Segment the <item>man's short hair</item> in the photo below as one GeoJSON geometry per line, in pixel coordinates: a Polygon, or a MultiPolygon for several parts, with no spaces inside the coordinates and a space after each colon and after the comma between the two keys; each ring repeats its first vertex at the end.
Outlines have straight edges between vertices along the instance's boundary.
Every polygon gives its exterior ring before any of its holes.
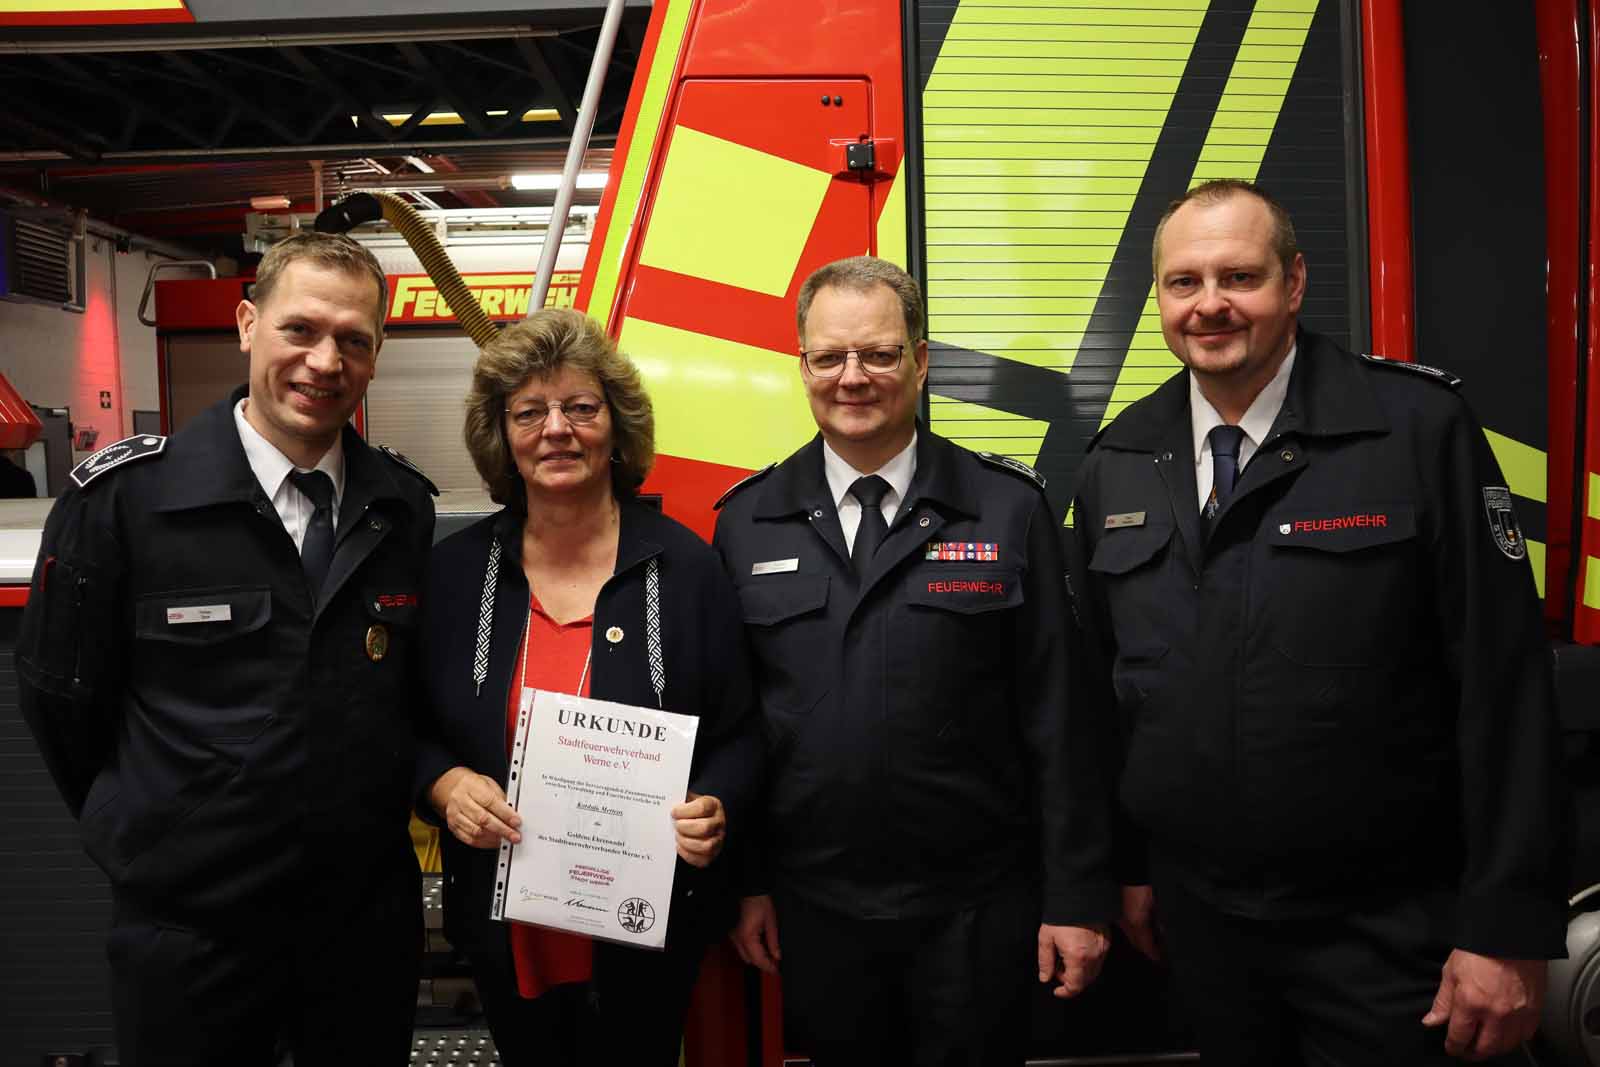
{"type": "Polygon", "coordinates": [[[263,256],[258,266],[250,300],[259,307],[265,305],[278,281],[291,263],[304,261],[320,267],[359,277],[364,275],[374,279],[378,290],[375,330],[377,337],[382,338],[387,305],[387,282],[382,267],[370,251],[346,235],[303,230],[274,244],[263,256]]]}
{"type": "Polygon", "coordinates": [[[611,415],[614,453],[612,469],[614,491],[619,495],[633,493],[646,478],[655,459],[653,406],[636,366],[595,321],[575,309],[551,307],[538,310],[523,321],[506,327],[480,352],[466,399],[464,437],[467,449],[494,502],[514,506],[525,505],[524,487],[504,429],[508,400],[532,379],[546,380],[565,367],[593,375],[599,382],[611,415]]]}
{"type": "Polygon", "coordinates": [[[1184,205],[1193,202],[1208,206],[1223,203],[1238,195],[1250,195],[1264,203],[1270,212],[1273,222],[1272,245],[1286,276],[1291,270],[1295,259],[1300,253],[1292,220],[1283,205],[1259,184],[1241,179],[1226,178],[1207,181],[1193,187],[1182,196],[1169,203],[1156,226],[1152,250],[1153,271],[1159,281],[1159,260],[1162,234],[1168,221],[1184,205]]]}
{"type": "Polygon", "coordinates": [[[878,285],[888,286],[900,303],[909,341],[915,343],[923,338],[923,306],[921,290],[915,279],[899,267],[885,260],[870,256],[856,256],[835,261],[818,268],[804,282],[799,292],[797,303],[797,329],[803,343],[808,312],[816,293],[825,288],[838,288],[865,294],[878,285]]]}

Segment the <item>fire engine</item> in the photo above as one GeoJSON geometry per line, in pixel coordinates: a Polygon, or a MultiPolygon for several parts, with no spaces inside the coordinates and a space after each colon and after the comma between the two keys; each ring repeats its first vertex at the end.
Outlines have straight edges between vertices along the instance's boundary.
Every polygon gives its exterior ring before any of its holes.
{"type": "MultiPolygon", "coordinates": [[[[604,324],[641,368],[657,411],[659,461],[643,492],[708,538],[715,498],[746,473],[785,456],[814,433],[796,364],[794,296],[811,270],[838,257],[869,252],[905,265],[925,286],[931,358],[924,419],[943,436],[1034,465],[1064,526],[1080,457],[1099,428],[1178,369],[1159,332],[1149,260],[1154,224],[1166,202],[1200,180],[1237,176],[1268,186],[1293,215],[1311,275],[1303,322],[1354,350],[1441,366],[1459,376],[1509,482],[1548,621],[1578,816],[1568,960],[1555,964],[1537,1063],[1600,1064],[1600,648],[1600,167],[1600,10],[1586,0],[1447,5],[1379,0],[656,0],[644,34],[603,197],[581,250],[566,249],[548,300],[573,304],[604,324]]],[[[483,507],[459,441],[459,394],[475,349],[452,322],[467,304],[489,321],[515,320],[539,299],[530,263],[467,272],[467,301],[439,296],[446,283],[404,267],[391,277],[390,348],[360,419],[367,434],[412,456],[446,489],[442,515],[483,507]]],[[[1119,944],[1099,985],[1077,1003],[1038,1000],[1033,1054],[1061,1064],[1176,1062],[1193,1057],[1161,974],[1119,944]]],[[[229,345],[240,280],[157,281],[162,429],[170,431],[234,383],[217,377],[210,354],[229,345]]],[[[686,1039],[688,1063],[782,1063],[780,989],[719,951],[708,960],[686,1039]]],[[[0,985],[17,1005],[39,1002],[14,962],[0,962],[0,985]]],[[[33,775],[26,735],[10,730],[0,740],[14,774],[33,775]]],[[[27,573],[0,601],[0,627],[11,642],[27,573]]],[[[13,919],[49,912],[43,895],[13,904],[13,919]]],[[[93,983],[95,959],[56,972],[93,983]]],[[[41,872],[47,862],[24,851],[13,862],[41,872]]]]}

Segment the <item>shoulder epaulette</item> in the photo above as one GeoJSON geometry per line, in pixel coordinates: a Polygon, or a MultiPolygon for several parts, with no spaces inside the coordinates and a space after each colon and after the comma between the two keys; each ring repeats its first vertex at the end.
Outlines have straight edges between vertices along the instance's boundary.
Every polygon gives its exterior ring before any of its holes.
{"type": "Polygon", "coordinates": [[[388,445],[377,445],[377,450],[394,462],[414,475],[422,481],[432,495],[436,497],[440,494],[438,489],[419,467],[398,451],[388,445]]]}
{"type": "Polygon", "coordinates": [[[1463,384],[1460,378],[1443,369],[1419,363],[1396,360],[1368,354],[1361,354],[1360,358],[1367,363],[1409,372],[1423,376],[1452,388],[1458,388],[1463,384]]]}
{"type": "Polygon", "coordinates": [[[776,468],[777,463],[771,463],[745,477],[728,488],[713,504],[713,510],[720,510],[724,503],[743,488],[759,480],[776,468]]]}
{"type": "Polygon", "coordinates": [[[1041,491],[1045,491],[1046,479],[1032,467],[1013,458],[992,452],[980,451],[975,453],[981,461],[1025,478],[1033,483],[1041,491]]]}
{"type": "Polygon", "coordinates": [[[165,436],[149,434],[139,434],[118,441],[98,450],[72,469],[69,476],[79,488],[85,488],[94,480],[109,471],[128,463],[160,455],[168,442],[165,436]]]}

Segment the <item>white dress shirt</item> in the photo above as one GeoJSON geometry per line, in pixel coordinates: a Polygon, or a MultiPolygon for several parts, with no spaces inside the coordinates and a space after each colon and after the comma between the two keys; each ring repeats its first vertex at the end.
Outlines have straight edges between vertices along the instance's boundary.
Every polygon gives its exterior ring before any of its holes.
{"type": "MultiPolygon", "coordinates": [[[[1239,448],[1237,471],[1240,476],[1277,419],[1286,397],[1291,372],[1297,353],[1297,343],[1293,345],[1275,375],[1256,397],[1237,425],[1244,431],[1239,448]]],[[[1211,429],[1226,423],[1201,392],[1195,375],[1191,373],[1189,379],[1190,406],[1195,460],[1195,473],[1198,497],[1197,509],[1204,510],[1213,489],[1214,469],[1208,435],[1211,429]]]]}
{"type": "MultiPolygon", "coordinates": [[[[244,414],[246,399],[241,399],[233,410],[234,418],[247,460],[256,478],[276,510],[298,551],[302,550],[305,531],[314,510],[314,503],[288,479],[289,472],[299,469],[249,423],[244,414]]],[[[341,439],[337,438],[314,469],[325,472],[333,482],[334,492],[331,520],[337,531],[339,510],[345,483],[345,467],[341,439]]]]}
{"type": "Polygon", "coordinates": [[[837,512],[847,549],[852,550],[862,513],[861,504],[849,491],[856,479],[875,473],[890,485],[879,505],[886,524],[891,527],[916,470],[916,434],[914,430],[910,443],[877,471],[858,472],[824,441],[823,446],[824,471],[837,512]]]}

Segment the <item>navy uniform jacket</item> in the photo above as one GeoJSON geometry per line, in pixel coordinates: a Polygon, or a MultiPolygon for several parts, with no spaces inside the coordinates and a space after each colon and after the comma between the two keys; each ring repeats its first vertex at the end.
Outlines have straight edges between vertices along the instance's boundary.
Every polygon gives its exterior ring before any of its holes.
{"type": "MultiPolygon", "coordinates": [[[[589,689],[594,699],[655,708],[657,700],[648,654],[647,567],[658,564],[664,710],[700,717],[689,790],[724,802],[730,850],[746,833],[763,766],[754,720],[750,675],[734,595],[714,553],[693,532],[633,498],[621,500],[618,555],[614,573],[601,588],[594,609],[589,689]]],[[[503,784],[510,772],[506,745],[508,696],[521,668],[516,655],[527,626],[530,590],[521,563],[523,511],[507,508],[441,541],[430,560],[423,619],[425,704],[414,787],[417,811],[431,822],[442,823],[427,794],[433,783],[449,769],[462,764],[503,784]],[[481,689],[473,677],[490,549],[497,542],[501,548],[489,609],[487,655],[481,689]]],[[[489,918],[499,851],[462,845],[446,827],[440,831],[445,875],[445,931],[452,944],[477,959],[510,968],[507,926],[489,918]]],[[[707,939],[724,933],[733,913],[727,851],[703,871],[677,860],[669,925],[669,948],[700,953],[707,939]]]]}
{"type": "Polygon", "coordinates": [[[163,452],[107,470],[58,499],[47,521],[16,653],[22,711],[91,854],[121,898],[151,914],[222,923],[255,922],[266,908],[297,905],[296,885],[333,894],[342,879],[407,861],[418,594],[434,519],[427,481],[344,430],[346,481],[330,573],[320,606],[307,583],[296,547],[248,464],[231,411],[243,388],[168,439],[163,452]],[[199,608],[208,608],[212,621],[175,622],[199,608]]]}
{"type": "Polygon", "coordinates": [[[1208,541],[1198,513],[1186,370],[1128,409],[1101,434],[1085,465],[1074,515],[1101,624],[1114,652],[1113,678],[1127,744],[1119,795],[1130,819],[1149,835],[1153,860],[1213,905],[1236,915],[1269,918],[1323,914],[1385,894],[1450,889],[1457,895],[1456,946],[1492,956],[1538,958],[1564,954],[1564,834],[1550,660],[1532,575],[1502,475],[1477,422],[1443,373],[1353,356],[1317,335],[1302,332],[1282,414],[1243,472],[1208,541]]]}
{"type": "MultiPolygon", "coordinates": [[[[929,915],[974,905],[1007,879],[1041,877],[1044,921],[1085,924],[1113,917],[1117,903],[1108,865],[1108,803],[1099,771],[1091,709],[1071,697],[1075,633],[1057,524],[1032,477],[993,465],[921,428],[918,433],[916,472],[895,522],[858,586],[824,474],[821,437],[731,495],[719,517],[714,542],[735,582],[755,659],[760,708],[771,762],[764,842],[773,881],[817,905],[862,918],[929,915]],[[936,559],[940,546],[991,545],[994,559],[936,559]]],[[[758,880],[747,892],[768,891],[758,880]]]]}

